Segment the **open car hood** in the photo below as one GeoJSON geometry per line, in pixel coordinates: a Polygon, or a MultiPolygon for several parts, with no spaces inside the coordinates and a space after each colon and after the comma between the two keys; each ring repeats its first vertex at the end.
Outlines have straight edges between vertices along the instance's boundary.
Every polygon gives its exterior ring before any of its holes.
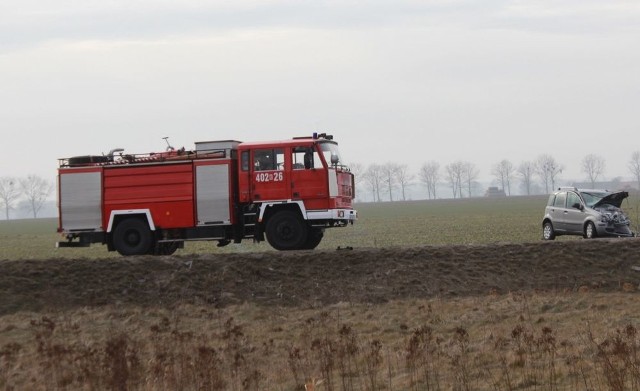
{"type": "Polygon", "coordinates": [[[611,193],[593,205],[593,209],[594,208],[598,207],[604,204],[608,204],[620,208],[623,200],[628,197],[628,192],[624,191],[619,192],[611,193]]]}

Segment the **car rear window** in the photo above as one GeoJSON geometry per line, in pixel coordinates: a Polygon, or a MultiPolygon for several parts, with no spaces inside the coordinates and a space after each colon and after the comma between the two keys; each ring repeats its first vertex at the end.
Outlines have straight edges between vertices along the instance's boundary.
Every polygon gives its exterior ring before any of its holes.
{"type": "Polygon", "coordinates": [[[555,195],[556,194],[551,194],[549,197],[547,204],[547,206],[552,206],[554,205],[555,195]]]}
{"type": "Polygon", "coordinates": [[[566,203],[566,192],[560,192],[562,193],[557,193],[555,198],[554,205],[556,207],[565,207],[566,203]]]}

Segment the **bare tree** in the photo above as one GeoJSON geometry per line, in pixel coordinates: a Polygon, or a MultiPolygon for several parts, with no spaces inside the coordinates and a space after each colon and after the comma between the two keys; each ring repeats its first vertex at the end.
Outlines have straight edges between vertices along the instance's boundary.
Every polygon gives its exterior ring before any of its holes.
{"type": "Polygon", "coordinates": [[[605,167],[605,161],[602,157],[595,154],[587,154],[583,159],[581,163],[583,173],[586,173],[591,183],[591,187],[594,188],[598,177],[603,174],[605,167]]]}
{"type": "Polygon", "coordinates": [[[518,173],[521,177],[522,184],[524,188],[527,195],[531,195],[532,185],[533,176],[535,172],[535,164],[529,161],[524,161],[519,165],[518,169],[518,173]]]}
{"type": "Polygon", "coordinates": [[[389,195],[389,201],[393,201],[393,190],[395,189],[397,181],[397,174],[399,166],[395,163],[388,162],[381,167],[382,172],[383,176],[382,178],[382,182],[387,190],[389,195]]]}
{"type": "Polygon", "coordinates": [[[464,163],[461,161],[456,161],[445,166],[445,170],[447,177],[447,179],[452,189],[453,193],[453,198],[462,198],[462,181],[464,169],[464,163]]]}
{"type": "Polygon", "coordinates": [[[403,164],[398,166],[397,175],[397,182],[401,189],[402,197],[402,201],[406,200],[406,193],[407,187],[409,187],[414,178],[413,174],[410,174],[407,164],[403,164]]]}
{"type": "Polygon", "coordinates": [[[20,179],[19,182],[20,188],[26,199],[34,218],[37,218],[37,215],[53,189],[52,183],[36,175],[30,175],[26,178],[20,179]]]}
{"type": "Polygon", "coordinates": [[[500,183],[502,190],[506,191],[507,195],[511,195],[510,192],[510,184],[514,174],[514,168],[512,163],[505,159],[493,166],[492,173],[500,183]]]}
{"type": "Polygon", "coordinates": [[[467,187],[469,197],[472,197],[474,184],[479,174],[478,170],[473,163],[469,162],[464,162],[462,167],[463,171],[463,177],[467,187]]]}
{"type": "Polygon", "coordinates": [[[554,190],[557,176],[562,172],[563,168],[553,157],[547,154],[543,154],[538,157],[535,164],[535,169],[540,178],[544,184],[546,193],[550,193],[549,185],[554,190]]]}
{"type": "Polygon", "coordinates": [[[432,161],[422,165],[419,174],[420,181],[424,183],[427,189],[429,199],[436,199],[436,191],[437,183],[439,180],[440,172],[439,174],[440,167],[439,163],[432,161]]]}
{"type": "Polygon", "coordinates": [[[635,177],[638,184],[638,188],[640,189],[640,151],[634,151],[632,154],[631,159],[628,165],[628,167],[631,172],[634,176],[635,177]]]}
{"type": "Polygon", "coordinates": [[[20,188],[18,182],[15,178],[9,177],[2,177],[0,180],[0,200],[5,210],[5,216],[8,221],[10,217],[10,210],[14,209],[13,204],[20,196],[21,194],[20,188]]]}
{"type": "Polygon", "coordinates": [[[371,164],[362,175],[364,180],[372,192],[373,200],[375,202],[380,202],[380,191],[382,180],[382,167],[377,164],[371,164]]]}

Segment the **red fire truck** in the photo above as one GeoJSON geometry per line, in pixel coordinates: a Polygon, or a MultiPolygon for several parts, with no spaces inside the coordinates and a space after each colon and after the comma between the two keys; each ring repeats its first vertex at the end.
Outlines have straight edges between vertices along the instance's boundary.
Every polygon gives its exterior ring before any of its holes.
{"type": "Polygon", "coordinates": [[[346,226],[356,220],[357,214],[352,205],[354,194],[354,177],[341,160],[338,146],[331,135],[314,133],[312,137],[300,137],[285,141],[257,142],[222,141],[196,142],[194,150],[176,149],[169,146],[166,151],[146,154],[126,154],[123,149],[114,149],[106,155],[88,155],[59,159],[58,186],[59,231],[66,240],[57,243],[57,247],[86,247],[93,243],[106,244],[109,251],[118,251],[121,255],[171,254],[183,246],[185,241],[198,240],[217,241],[219,246],[249,238],[259,242],[265,239],[277,250],[313,249],[321,242],[325,228],[346,226]]]}

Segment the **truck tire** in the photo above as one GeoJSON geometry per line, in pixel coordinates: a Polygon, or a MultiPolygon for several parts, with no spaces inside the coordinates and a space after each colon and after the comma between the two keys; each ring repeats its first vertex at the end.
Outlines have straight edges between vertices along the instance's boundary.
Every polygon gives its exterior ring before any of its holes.
{"type": "Polygon", "coordinates": [[[316,248],[322,240],[324,233],[322,229],[313,227],[309,229],[307,239],[305,243],[304,248],[305,249],[311,250],[316,248]]]}
{"type": "Polygon", "coordinates": [[[272,247],[278,250],[293,250],[304,249],[307,241],[308,233],[308,228],[304,221],[300,218],[299,214],[288,210],[276,212],[267,222],[266,227],[266,234],[267,240],[272,247]]]}
{"type": "Polygon", "coordinates": [[[116,250],[119,254],[127,256],[130,255],[139,255],[148,254],[152,247],[153,241],[151,232],[146,222],[138,218],[127,218],[119,223],[116,227],[113,233],[113,243],[116,250]]]}

